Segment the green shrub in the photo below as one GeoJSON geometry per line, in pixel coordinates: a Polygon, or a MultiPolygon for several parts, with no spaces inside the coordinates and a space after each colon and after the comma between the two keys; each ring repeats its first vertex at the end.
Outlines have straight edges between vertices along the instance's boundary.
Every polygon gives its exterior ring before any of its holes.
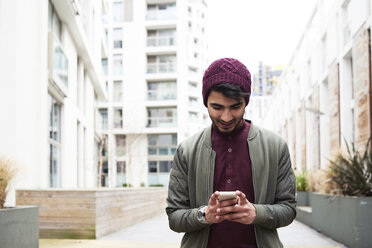
{"type": "Polygon", "coordinates": [[[152,187],[162,187],[165,185],[161,184],[152,184],[148,186],[152,187]]]}
{"type": "Polygon", "coordinates": [[[123,183],[122,186],[125,187],[132,187],[132,185],[131,184],[123,183]]]}
{"type": "Polygon", "coordinates": [[[328,169],[327,178],[327,182],[336,186],[336,188],[333,193],[339,193],[344,195],[355,196],[372,196],[372,150],[370,145],[371,139],[369,139],[366,145],[363,155],[360,154],[356,149],[353,142],[351,151],[350,148],[346,141],[347,153],[346,155],[339,153],[334,160],[330,160],[330,165],[328,169]]]}
{"type": "Polygon", "coordinates": [[[308,189],[308,183],[307,176],[305,171],[300,172],[302,173],[297,172],[296,174],[295,172],[296,178],[296,190],[299,191],[307,191],[308,189]]]}

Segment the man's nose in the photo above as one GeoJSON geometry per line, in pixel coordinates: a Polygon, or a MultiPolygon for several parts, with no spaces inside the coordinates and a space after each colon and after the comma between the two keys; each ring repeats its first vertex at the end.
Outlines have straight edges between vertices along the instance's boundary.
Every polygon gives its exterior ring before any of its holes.
{"type": "Polygon", "coordinates": [[[222,114],[221,119],[221,120],[225,122],[229,122],[233,119],[232,116],[232,115],[229,109],[225,109],[222,114]]]}

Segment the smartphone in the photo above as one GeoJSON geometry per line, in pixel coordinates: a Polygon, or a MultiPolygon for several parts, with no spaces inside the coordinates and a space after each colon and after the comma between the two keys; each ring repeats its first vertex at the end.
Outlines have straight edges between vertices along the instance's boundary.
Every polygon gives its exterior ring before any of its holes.
{"type": "Polygon", "coordinates": [[[236,196],[236,191],[220,191],[219,199],[220,203],[222,201],[233,199],[235,199],[237,195],[236,196]]]}

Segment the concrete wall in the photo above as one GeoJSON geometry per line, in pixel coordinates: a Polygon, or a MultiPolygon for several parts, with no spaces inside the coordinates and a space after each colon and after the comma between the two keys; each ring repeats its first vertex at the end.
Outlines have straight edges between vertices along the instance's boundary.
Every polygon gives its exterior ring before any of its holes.
{"type": "Polygon", "coordinates": [[[147,219],[164,212],[166,205],[167,189],[162,187],[157,188],[139,188],[133,189],[129,188],[113,189],[79,190],[17,190],[17,205],[34,205],[39,207],[39,216],[40,238],[94,239],[119,230],[147,219]]]}

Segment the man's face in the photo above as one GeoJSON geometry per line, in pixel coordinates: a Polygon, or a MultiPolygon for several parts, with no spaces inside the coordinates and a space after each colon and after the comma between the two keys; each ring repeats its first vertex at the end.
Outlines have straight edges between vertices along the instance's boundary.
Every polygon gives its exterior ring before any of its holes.
{"type": "Polygon", "coordinates": [[[211,119],[220,132],[229,133],[239,127],[242,123],[245,107],[245,100],[243,97],[238,101],[231,98],[226,97],[221,93],[215,91],[211,91],[207,101],[208,111],[211,119]]]}

